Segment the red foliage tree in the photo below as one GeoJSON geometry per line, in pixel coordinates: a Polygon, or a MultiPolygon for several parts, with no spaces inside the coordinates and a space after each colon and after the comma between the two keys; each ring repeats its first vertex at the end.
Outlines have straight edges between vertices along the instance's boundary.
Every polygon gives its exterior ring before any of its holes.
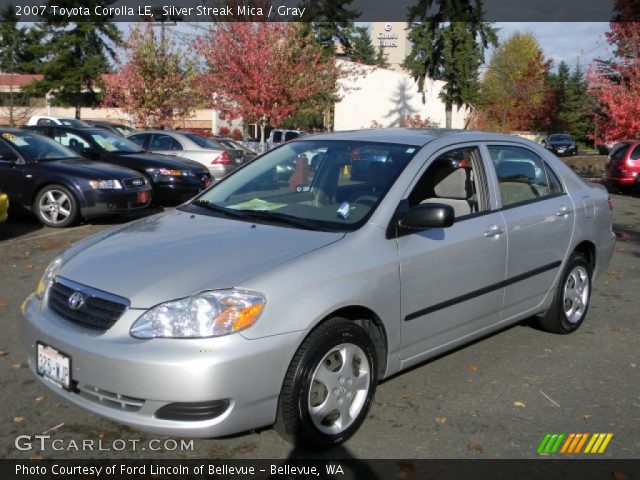
{"type": "Polygon", "coordinates": [[[261,142],[264,142],[265,125],[276,126],[299,108],[310,98],[336,94],[340,70],[333,58],[327,58],[323,53],[320,45],[308,36],[303,36],[299,25],[290,23],[258,22],[217,23],[207,34],[197,39],[194,45],[206,62],[207,70],[202,80],[202,90],[210,99],[210,105],[227,118],[242,117],[247,123],[260,125],[261,131],[261,142]]]}
{"type": "Polygon", "coordinates": [[[616,19],[610,23],[610,30],[606,35],[608,41],[614,49],[614,58],[610,61],[598,61],[589,69],[588,80],[590,90],[599,102],[603,119],[599,125],[600,131],[596,140],[605,141],[615,141],[627,138],[640,136],[640,23],[628,19],[638,19],[640,6],[638,0],[620,0],[615,4],[618,14],[616,19]]]}

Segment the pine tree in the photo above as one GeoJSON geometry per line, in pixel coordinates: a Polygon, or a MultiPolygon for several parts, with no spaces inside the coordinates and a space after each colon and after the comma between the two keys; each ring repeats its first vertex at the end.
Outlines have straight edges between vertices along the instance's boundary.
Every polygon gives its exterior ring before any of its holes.
{"type": "Polygon", "coordinates": [[[7,73],[21,73],[25,74],[36,73],[41,62],[38,46],[39,46],[41,39],[40,31],[36,28],[18,27],[18,20],[12,7],[7,7],[0,15],[0,71],[7,73]]]}
{"type": "Polygon", "coordinates": [[[302,34],[307,35],[310,29],[316,40],[322,45],[324,50],[327,55],[332,55],[336,53],[336,42],[341,46],[344,53],[350,55],[352,47],[351,43],[354,28],[353,23],[358,17],[360,13],[348,7],[354,0],[304,0],[300,6],[305,8],[305,17],[315,21],[308,23],[303,23],[303,30],[302,34]]]}
{"type": "Polygon", "coordinates": [[[376,50],[373,45],[368,27],[355,27],[351,39],[351,49],[349,57],[353,61],[369,65],[374,65],[377,63],[376,50]]]}
{"type": "Polygon", "coordinates": [[[453,104],[460,108],[466,104],[475,104],[478,91],[478,68],[484,61],[484,51],[490,45],[497,45],[497,33],[490,23],[482,21],[482,0],[424,0],[409,9],[409,22],[414,22],[410,29],[409,38],[412,44],[412,49],[402,65],[409,71],[418,83],[419,91],[423,92],[423,102],[425,78],[429,78],[446,82],[439,96],[445,104],[447,129],[451,127],[451,116],[453,104]],[[437,12],[433,15],[431,9],[437,3],[437,12]]]}

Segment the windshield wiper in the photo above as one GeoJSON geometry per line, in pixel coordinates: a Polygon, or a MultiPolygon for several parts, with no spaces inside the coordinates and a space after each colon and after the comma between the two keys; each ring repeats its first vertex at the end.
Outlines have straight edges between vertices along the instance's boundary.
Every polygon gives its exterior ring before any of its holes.
{"type": "Polygon", "coordinates": [[[247,218],[245,214],[238,211],[221,207],[217,205],[206,200],[196,200],[190,203],[197,206],[201,207],[214,212],[219,213],[232,218],[246,219],[247,218]]]}
{"type": "Polygon", "coordinates": [[[322,230],[316,223],[290,215],[275,212],[267,210],[241,210],[245,216],[245,218],[251,218],[289,225],[295,226],[311,230],[322,230]]]}

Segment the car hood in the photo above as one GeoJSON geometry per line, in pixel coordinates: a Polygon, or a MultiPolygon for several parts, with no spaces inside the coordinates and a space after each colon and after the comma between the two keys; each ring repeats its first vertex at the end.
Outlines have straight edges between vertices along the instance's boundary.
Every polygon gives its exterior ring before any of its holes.
{"type": "Polygon", "coordinates": [[[140,152],[142,153],[122,154],[124,153],[115,154],[111,154],[106,158],[117,162],[130,168],[142,169],[151,168],[186,169],[198,170],[204,173],[208,171],[201,163],[184,158],[175,156],[149,152],[140,152]]]}
{"type": "Polygon", "coordinates": [[[136,221],[90,239],[80,246],[71,248],[70,256],[57,275],[73,281],[130,299],[132,308],[148,308],[162,302],[184,297],[204,290],[228,288],[289,260],[344,238],[344,233],[312,231],[253,223],[174,210],[136,221]]]}
{"type": "Polygon", "coordinates": [[[139,173],[128,168],[103,162],[99,162],[78,158],[69,158],[60,160],[37,162],[36,167],[38,170],[55,173],[62,173],[68,175],[72,175],[83,178],[100,180],[103,179],[119,179],[135,177],[140,177],[139,173]]]}

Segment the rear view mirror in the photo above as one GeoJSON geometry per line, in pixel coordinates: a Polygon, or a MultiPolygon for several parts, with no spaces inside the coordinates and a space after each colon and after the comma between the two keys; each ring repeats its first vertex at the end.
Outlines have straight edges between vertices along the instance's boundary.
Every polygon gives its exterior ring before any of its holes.
{"type": "Polygon", "coordinates": [[[403,229],[413,231],[423,230],[429,228],[444,228],[453,226],[455,214],[453,209],[450,205],[434,203],[420,204],[413,207],[398,220],[398,226],[403,229]]]}

